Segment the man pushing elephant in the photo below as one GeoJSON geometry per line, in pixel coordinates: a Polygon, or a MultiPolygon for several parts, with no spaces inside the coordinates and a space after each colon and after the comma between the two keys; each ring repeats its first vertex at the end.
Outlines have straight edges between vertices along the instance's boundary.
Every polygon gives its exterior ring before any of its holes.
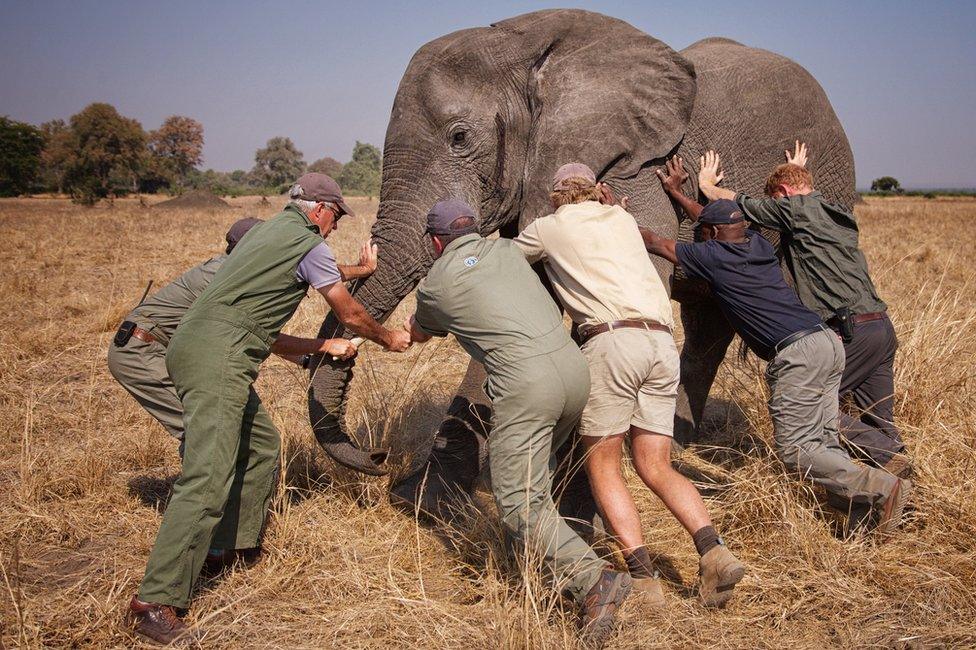
{"type": "MultiPolygon", "coordinates": [[[[289,321],[311,286],[316,289],[348,328],[392,351],[401,352],[411,345],[407,332],[389,330],[377,323],[347,291],[333,255],[324,241],[343,214],[350,214],[337,183],[324,174],[311,173],[300,177],[289,193],[291,200],[281,213],[250,231],[188,310],[167,347],[166,366],[183,406],[185,431],[183,468],[164,516],[138,593],[130,601],[129,614],[137,632],[161,644],[195,637],[178,616],[177,609],[186,608],[210,546],[227,550],[258,547],[279,467],[280,436],[253,387],[261,363],[268,357],[282,327],[289,321]]],[[[305,352],[317,352],[322,344],[313,340],[305,352]]]]}
{"type": "Polygon", "coordinates": [[[664,503],[692,537],[700,556],[701,598],[709,606],[723,606],[732,595],[732,588],[744,575],[746,567],[731,554],[713,526],[701,497],[691,482],[672,468],[670,457],[679,374],[679,357],[672,334],[673,320],[671,304],[666,290],[645,249],[636,221],[623,207],[612,204],[606,190],[588,166],[572,162],[557,169],[550,196],[554,213],[531,222],[514,240],[530,263],[542,262],[558,297],[579,328],[582,350],[590,369],[591,393],[582,415],[580,432],[586,451],[584,464],[599,511],[620,545],[636,586],[662,604],[663,594],[644,541],[636,505],[622,474],[623,443],[629,439],[634,465],[640,478],[664,503]]]}
{"type": "Polygon", "coordinates": [[[493,403],[492,429],[488,442],[493,491],[503,525],[509,535],[529,553],[541,558],[550,577],[581,607],[582,635],[592,645],[601,646],[612,631],[615,612],[633,587],[630,574],[612,570],[560,517],[551,496],[556,451],[572,433],[587,402],[590,384],[586,361],[564,327],[558,309],[516,245],[507,239],[488,240],[479,234],[479,222],[474,209],[458,200],[445,200],[434,205],[427,216],[427,230],[435,261],[417,289],[417,308],[408,325],[413,342],[425,342],[433,336],[453,335],[472,358],[484,365],[488,378],[484,388],[493,403]]]}
{"type": "Polygon", "coordinates": [[[840,431],[858,455],[875,465],[905,478],[913,471],[900,433],[893,420],[894,394],[893,364],[898,342],[884,302],[879,297],[870,276],[866,260],[858,245],[858,227],[854,214],[840,206],[829,202],[815,189],[811,173],[806,168],[807,146],[797,140],[794,153],[786,152],[787,163],[777,167],[767,179],[765,190],[768,198],[758,199],[718,186],[723,177],[718,154],[710,151],[703,157],[699,177],[700,190],[709,200],[724,199],[735,200],[749,222],[781,232],[786,260],[796,282],[796,290],[803,304],[815,312],[843,338],[846,360],[840,391],[840,397],[851,396],[862,414],[856,420],[842,411],[840,431]]]}

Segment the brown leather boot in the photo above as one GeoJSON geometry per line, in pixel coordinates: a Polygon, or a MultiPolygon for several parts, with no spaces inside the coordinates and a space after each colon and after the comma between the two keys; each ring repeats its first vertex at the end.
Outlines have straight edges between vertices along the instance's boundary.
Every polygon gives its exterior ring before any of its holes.
{"type": "Polygon", "coordinates": [[[655,608],[663,609],[666,604],[663,587],[660,578],[656,576],[652,577],[633,577],[633,588],[634,592],[639,593],[643,601],[648,605],[655,608]]]}
{"type": "Polygon", "coordinates": [[[875,531],[884,534],[893,533],[902,523],[904,512],[913,488],[911,480],[906,479],[898,479],[881,506],[880,512],[875,531]]]}
{"type": "Polygon", "coordinates": [[[190,645],[198,641],[202,635],[198,630],[191,630],[180,618],[172,606],[143,602],[135,594],[130,601],[128,618],[130,623],[139,635],[163,645],[167,645],[175,642],[179,645],[190,645]]]}
{"type": "Polygon", "coordinates": [[[913,466],[911,460],[907,455],[900,453],[895,453],[883,467],[882,469],[899,478],[904,479],[910,479],[913,473],[913,466]]]}
{"type": "Polygon", "coordinates": [[[731,597],[734,586],[743,578],[747,568],[730,552],[724,544],[719,544],[700,557],[700,589],[699,594],[702,601],[707,607],[723,607],[731,597]]]}
{"type": "Polygon", "coordinates": [[[616,612],[630,593],[633,581],[629,573],[615,571],[611,569],[604,569],[601,573],[600,578],[586,595],[582,606],[580,635],[583,646],[587,648],[602,648],[614,630],[614,621],[616,612]]]}
{"type": "Polygon", "coordinates": [[[217,553],[212,550],[207,553],[200,575],[205,578],[214,578],[239,563],[248,568],[260,562],[262,551],[261,546],[252,548],[231,550],[221,550],[217,553]]]}

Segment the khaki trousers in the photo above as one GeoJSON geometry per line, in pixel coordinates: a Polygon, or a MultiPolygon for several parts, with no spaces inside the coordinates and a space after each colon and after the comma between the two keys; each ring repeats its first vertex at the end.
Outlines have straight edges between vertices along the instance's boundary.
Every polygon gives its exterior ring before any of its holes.
{"type": "Polygon", "coordinates": [[[774,435],[777,454],[787,468],[800,474],[825,488],[827,492],[855,503],[875,504],[883,502],[897,480],[887,472],[855,463],[840,444],[838,434],[838,391],[844,369],[844,349],[839,339],[833,332],[827,330],[805,336],[779,352],[767,366],[766,377],[770,392],[768,405],[774,428],[774,435]]]}
{"type": "Polygon", "coordinates": [[[108,354],[108,366],[112,375],[138,402],[155,419],[172,435],[179,440],[183,440],[183,408],[165,364],[166,348],[158,342],[148,343],[133,337],[122,347],[117,347],[114,343],[110,343],[108,354]]]}
{"type": "Polygon", "coordinates": [[[556,351],[488,368],[487,392],[493,403],[493,427],[488,440],[492,488],[504,527],[514,541],[542,560],[546,572],[558,588],[580,603],[595,584],[606,565],[559,514],[551,496],[553,473],[556,468],[555,453],[570,436],[578,422],[589,395],[589,375],[586,362],[574,343],[567,341],[567,345],[556,351]]]}

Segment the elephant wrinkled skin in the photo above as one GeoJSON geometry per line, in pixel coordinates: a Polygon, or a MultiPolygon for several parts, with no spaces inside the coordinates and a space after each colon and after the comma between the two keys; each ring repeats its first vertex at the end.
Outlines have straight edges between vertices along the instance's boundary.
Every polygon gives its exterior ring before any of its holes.
{"type": "MultiPolygon", "coordinates": [[[[355,295],[375,318],[384,319],[424,276],[432,261],[423,234],[426,211],[435,201],[452,195],[480,208],[483,232],[512,236],[525,224],[548,213],[548,181],[561,163],[577,160],[588,164],[618,195],[630,197],[630,211],[640,224],[667,236],[690,239],[691,230],[660,186],[654,172],[671,154],[680,154],[691,167],[690,197],[699,194],[694,182],[698,157],[709,148],[722,152],[727,185],[755,194],[761,193],[765,177],[796,138],[806,141],[816,154],[808,165],[827,199],[851,208],[855,200],[853,158],[846,136],[822,88],[801,66],[779,55],[720,38],[704,39],[679,52],[618,19],[580,10],[545,10],[450,34],[424,45],[412,58],[398,88],[386,136],[379,212],[372,234],[379,247],[378,271],[355,289],[355,295]]],[[[489,431],[490,404],[480,388],[484,370],[472,364],[439,430],[432,454],[420,473],[394,484],[393,493],[413,504],[421,477],[427,480],[420,508],[435,512],[439,495],[453,490],[470,491],[484,459],[482,441],[489,431]]],[[[679,440],[693,440],[712,381],[733,333],[703,288],[685,279],[661,258],[652,261],[679,303],[686,338],[683,346],[676,432],[679,440]]],[[[321,359],[309,391],[310,418],[318,441],[339,462],[370,473],[381,473],[382,452],[360,449],[344,430],[345,399],[352,373],[352,364],[321,359]]],[[[331,313],[322,326],[320,336],[343,335],[342,327],[331,313]]],[[[584,496],[563,500],[579,507],[584,496]]],[[[571,488],[586,493],[585,479],[571,488]]]]}

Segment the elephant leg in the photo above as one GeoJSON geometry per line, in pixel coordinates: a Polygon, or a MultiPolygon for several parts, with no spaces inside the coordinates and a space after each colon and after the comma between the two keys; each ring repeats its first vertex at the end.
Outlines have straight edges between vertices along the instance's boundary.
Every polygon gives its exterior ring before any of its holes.
{"type": "Polygon", "coordinates": [[[418,471],[391,483],[390,496],[392,504],[411,513],[419,510],[426,515],[445,520],[450,518],[450,506],[472,492],[487,458],[487,439],[491,426],[491,405],[482,387],[487,376],[482,365],[472,360],[444,419],[438,429],[430,456],[418,471]]]}
{"type": "Polygon", "coordinates": [[[685,336],[680,358],[680,376],[675,421],[675,440],[680,444],[689,444],[697,441],[705,405],[711,386],[734,333],[731,327],[715,301],[709,298],[682,303],[680,312],[685,336]]]}

